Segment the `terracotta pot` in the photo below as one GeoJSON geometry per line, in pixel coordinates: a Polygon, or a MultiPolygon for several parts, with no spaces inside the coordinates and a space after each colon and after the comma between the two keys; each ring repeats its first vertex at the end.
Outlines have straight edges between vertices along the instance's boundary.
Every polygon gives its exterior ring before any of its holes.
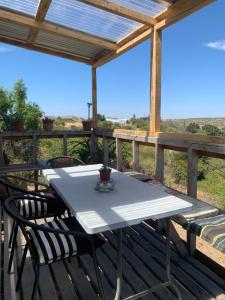
{"type": "Polygon", "coordinates": [[[49,120],[51,119],[47,120],[43,119],[42,121],[43,127],[44,130],[49,131],[53,130],[53,126],[54,120],[49,120]]]}
{"type": "Polygon", "coordinates": [[[83,121],[82,122],[84,132],[85,131],[91,131],[92,127],[92,120],[85,120],[83,121]]]}
{"type": "Polygon", "coordinates": [[[100,174],[100,180],[103,182],[108,182],[110,180],[111,170],[112,169],[108,169],[106,170],[99,170],[100,174]]]}
{"type": "Polygon", "coordinates": [[[17,131],[21,131],[24,130],[24,123],[21,121],[15,121],[14,126],[15,126],[15,130],[17,131]]]}

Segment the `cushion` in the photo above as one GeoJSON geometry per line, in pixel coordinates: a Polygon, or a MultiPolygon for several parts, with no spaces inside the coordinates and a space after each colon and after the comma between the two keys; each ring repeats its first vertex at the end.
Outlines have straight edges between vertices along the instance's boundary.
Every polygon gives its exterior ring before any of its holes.
{"type": "MultiPolygon", "coordinates": [[[[76,255],[81,255],[91,253],[91,247],[90,243],[88,239],[84,237],[75,237],[72,235],[45,232],[43,231],[30,228],[28,231],[33,247],[36,257],[40,264],[49,264],[55,261],[76,255]]],[[[76,232],[85,233],[81,226],[78,222],[74,217],[68,217],[70,218],[59,219],[43,224],[45,226],[56,229],[76,231],[76,232]]],[[[97,235],[92,235],[94,243],[96,248],[101,246],[105,242],[97,235]]]]}
{"type": "Polygon", "coordinates": [[[20,215],[24,218],[29,219],[41,218],[59,215],[62,215],[65,211],[65,207],[59,200],[55,199],[50,200],[48,203],[43,201],[40,201],[41,198],[39,196],[35,196],[31,195],[33,197],[37,198],[37,201],[32,199],[27,199],[25,198],[20,200],[18,204],[18,207],[20,215]]]}
{"type": "Polygon", "coordinates": [[[196,220],[182,226],[190,232],[201,237],[202,239],[206,241],[212,246],[218,250],[224,253],[225,253],[225,215],[221,214],[213,217],[196,220]]]}

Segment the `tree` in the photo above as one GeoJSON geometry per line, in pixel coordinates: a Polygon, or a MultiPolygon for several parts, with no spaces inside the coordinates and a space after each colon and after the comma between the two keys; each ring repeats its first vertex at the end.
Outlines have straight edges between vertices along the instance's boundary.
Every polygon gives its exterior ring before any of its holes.
{"type": "Polygon", "coordinates": [[[200,126],[196,123],[192,122],[194,123],[187,124],[189,125],[184,129],[187,131],[192,133],[196,133],[200,128],[200,126]]]}
{"type": "Polygon", "coordinates": [[[202,128],[202,130],[207,134],[205,135],[218,136],[222,135],[222,133],[220,129],[216,126],[209,124],[205,125],[202,128]]]}

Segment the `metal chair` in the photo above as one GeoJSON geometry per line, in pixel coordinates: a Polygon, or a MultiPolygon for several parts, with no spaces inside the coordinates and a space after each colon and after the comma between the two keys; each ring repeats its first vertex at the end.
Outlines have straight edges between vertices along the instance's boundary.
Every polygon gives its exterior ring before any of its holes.
{"type": "Polygon", "coordinates": [[[26,243],[17,280],[16,289],[18,291],[20,287],[25,262],[28,249],[30,250],[30,254],[34,269],[35,275],[35,279],[32,292],[31,300],[33,300],[36,294],[39,282],[40,267],[44,265],[48,265],[60,260],[68,259],[74,256],[80,257],[81,255],[88,254],[92,256],[95,268],[100,296],[103,300],[103,291],[96,254],[96,248],[101,246],[105,242],[97,235],[87,235],[74,217],[59,219],[39,225],[29,221],[22,216],[21,216],[19,207],[21,202],[27,199],[43,203],[50,204],[49,199],[37,199],[31,196],[26,197],[14,196],[7,199],[4,204],[5,210],[11,218],[12,218],[17,222],[25,238],[26,243]]]}
{"type": "MultiPolygon", "coordinates": [[[[29,220],[34,220],[42,218],[53,217],[57,217],[62,216],[67,208],[60,198],[55,195],[48,185],[29,179],[17,176],[9,175],[5,175],[0,177],[0,183],[5,189],[9,197],[13,195],[32,195],[33,197],[31,201],[28,197],[20,203],[20,212],[23,217],[29,220]],[[36,191],[30,190],[24,187],[24,184],[34,184],[36,187],[36,191]],[[49,202],[47,204],[43,202],[43,203],[35,201],[35,199],[42,199],[39,197],[44,197],[49,199],[49,202]],[[17,184],[13,184],[16,180],[17,184]]],[[[14,220],[10,236],[9,243],[9,247],[11,247],[11,250],[8,267],[8,271],[10,274],[16,244],[16,240],[18,231],[18,225],[14,220]]]]}
{"type": "Polygon", "coordinates": [[[67,156],[59,156],[48,160],[47,163],[47,165],[51,168],[60,168],[69,167],[82,165],[86,164],[80,160],[73,157],[67,156]]]}

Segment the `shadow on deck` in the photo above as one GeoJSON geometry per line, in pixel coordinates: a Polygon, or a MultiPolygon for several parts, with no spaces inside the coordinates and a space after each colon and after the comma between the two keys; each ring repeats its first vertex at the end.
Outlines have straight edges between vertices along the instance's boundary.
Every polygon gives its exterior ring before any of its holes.
{"type": "MultiPolygon", "coordinates": [[[[163,238],[156,233],[147,225],[143,224],[128,228],[124,230],[123,247],[123,273],[124,279],[122,296],[125,297],[159,283],[161,281],[165,281],[165,242],[163,238]]],[[[41,300],[68,300],[73,299],[92,300],[99,299],[96,290],[97,283],[91,257],[83,255],[82,260],[82,267],[78,268],[76,257],[69,261],[60,262],[41,268],[40,286],[36,299],[41,300]]],[[[179,256],[173,248],[171,269],[177,285],[182,294],[183,299],[187,300],[198,299],[202,299],[209,300],[216,299],[220,300],[225,299],[225,281],[195,259],[188,257],[184,259],[179,256]]],[[[26,300],[30,299],[34,276],[31,262],[29,258],[27,259],[24,271],[21,290],[15,294],[15,282],[24,244],[22,237],[18,237],[18,245],[14,261],[13,272],[9,275],[7,274],[8,254],[9,256],[8,243],[8,236],[11,226],[9,218],[1,211],[1,240],[0,255],[1,259],[0,288],[0,300],[26,300]]],[[[115,293],[116,273],[116,235],[112,232],[108,232],[104,234],[108,241],[97,253],[102,273],[102,277],[106,299],[113,299],[115,293]]],[[[177,299],[169,288],[163,288],[141,299],[157,299],[168,300],[177,299]]]]}

